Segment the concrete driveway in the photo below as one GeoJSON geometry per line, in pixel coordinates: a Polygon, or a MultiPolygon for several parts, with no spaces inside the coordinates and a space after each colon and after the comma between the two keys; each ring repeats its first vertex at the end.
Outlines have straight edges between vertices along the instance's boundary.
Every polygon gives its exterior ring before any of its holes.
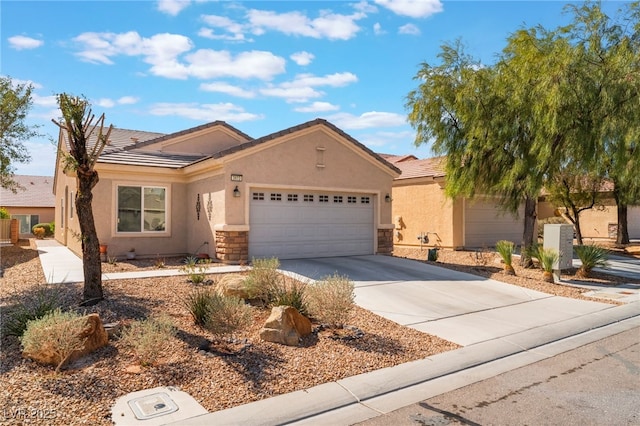
{"type": "Polygon", "coordinates": [[[348,276],[355,284],[356,304],[393,321],[465,346],[494,339],[610,309],[615,305],[560,297],[411,260],[385,256],[363,256],[291,260],[282,260],[280,269],[302,275],[311,279],[318,279],[335,273],[348,276]]]}

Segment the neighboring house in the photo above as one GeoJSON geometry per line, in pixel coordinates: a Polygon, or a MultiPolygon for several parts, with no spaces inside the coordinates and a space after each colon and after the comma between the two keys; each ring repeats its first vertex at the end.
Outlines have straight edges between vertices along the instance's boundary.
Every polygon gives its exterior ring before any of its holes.
{"type": "MultiPolygon", "coordinates": [[[[163,256],[205,253],[229,263],[245,262],[254,257],[296,258],[391,253],[393,227],[390,203],[384,200],[391,194],[393,178],[399,176],[400,170],[327,121],[318,119],[257,139],[252,138],[224,122],[218,121],[167,135],[113,128],[109,142],[96,163],[100,179],[93,191],[93,211],[100,244],[108,245],[108,256],[122,256],[133,247],[138,255],[163,256]]],[[[60,156],[57,161],[55,181],[56,213],[56,239],[77,253],[81,252],[78,221],[73,211],[76,182],[73,172],[64,168],[60,156]]],[[[59,143],[60,150],[68,150],[61,132],[59,143]]]]}
{"type": "MultiPolygon", "coordinates": [[[[583,239],[595,240],[608,239],[616,239],[617,233],[617,223],[618,219],[617,206],[612,194],[613,190],[613,183],[610,181],[606,181],[601,184],[598,205],[591,209],[580,212],[580,226],[583,239]]],[[[565,208],[561,206],[557,206],[548,201],[547,194],[543,192],[543,195],[539,198],[538,207],[538,220],[560,215],[564,212],[565,208]]],[[[627,224],[630,239],[640,239],[640,206],[628,206],[627,215],[627,224]]]]}
{"type": "Polygon", "coordinates": [[[55,214],[54,210],[55,200],[53,193],[53,186],[54,178],[49,176],[14,175],[13,180],[17,182],[21,188],[15,193],[6,189],[0,189],[0,206],[5,207],[13,219],[18,219],[19,223],[19,230],[20,238],[27,238],[32,237],[32,227],[39,223],[48,223],[54,221],[55,214]]]}
{"type": "Polygon", "coordinates": [[[461,198],[454,200],[446,198],[444,188],[445,184],[444,157],[424,159],[408,159],[404,156],[384,156],[401,170],[401,175],[394,180],[392,193],[393,203],[393,214],[395,227],[394,236],[394,246],[401,247],[435,246],[455,249],[470,248],[481,248],[494,246],[497,241],[504,239],[520,244],[523,236],[523,208],[518,217],[502,211],[491,198],[477,197],[472,200],[461,198]]]}

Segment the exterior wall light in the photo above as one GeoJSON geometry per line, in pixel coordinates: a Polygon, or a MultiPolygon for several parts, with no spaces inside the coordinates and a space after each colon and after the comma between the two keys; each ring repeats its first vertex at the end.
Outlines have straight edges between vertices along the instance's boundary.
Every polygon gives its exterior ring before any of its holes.
{"type": "Polygon", "coordinates": [[[390,203],[392,200],[391,196],[389,196],[391,195],[387,193],[385,197],[385,202],[390,203]]]}
{"type": "Polygon", "coordinates": [[[241,194],[239,189],[237,185],[233,191],[233,197],[240,197],[241,194]]]}

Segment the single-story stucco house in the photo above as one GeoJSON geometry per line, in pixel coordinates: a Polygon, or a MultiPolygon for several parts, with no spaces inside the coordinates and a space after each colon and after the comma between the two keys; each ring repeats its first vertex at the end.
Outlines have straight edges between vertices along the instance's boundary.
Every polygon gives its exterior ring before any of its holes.
{"type": "Polygon", "coordinates": [[[502,211],[493,199],[486,197],[477,197],[471,200],[463,198],[452,200],[445,196],[445,170],[444,157],[417,159],[412,156],[395,156],[380,154],[401,169],[401,175],[394,180],[392,193],[394,225],[394,245],[401,248],[426,247],[439,247],[456,249],[493,247],[497,241],[504,239],[520,244],[522,240],[524,223],[521,209],[518,216],[502,211]]]}
{"type": "Polygon", "coordinates": [[[17,219],[19,223],[19,238],[28,238],[33,237],[32,231],[32,227],[39,223],[49,223],[54,221],[55,213],[54,209],[55,203],[55,199],[53,195],[53,186],[54,178],[50,176],[14,175],[13,180],[21,187],[14,193],[8,189],[0,188],[0,207],[4,207],[10,215],[12,219],[17,219]]]}
{"type": "MultiPolygon", "coordinates": [[[[612,181],[604,181],[600,187],[598,204],[592,209],[585,210],[580,213],[580,227],[583,239],[595,241],[616,239],[618,218],[617,206],[612,193],[614,188],[612,181]]],[[[564,207],[555,205],[548,200],[547,195],[544,191],[538,201],[538,219],[543,219],[560,215],[565,211],[564,207]]],[[[628,206],[627,213],[627,226],[630,239],[635,240],[640,239],[640,206],[628,206]]]]}
{"type": "MultiPolygon", "coordinates": [[[[246,262],[255,257],[301,258],[388,253],[392,251],[393,225],[390,198],[393,179],[401,174],[399,169],[326,120],[318,119],[255,139],[224,122],[217,121],[167,135],[114,128],[108,143],[95,165],[101,179],[94,189],[93,210],[99,241],[108,246],[108,256],[122,256],[133,247],[138,256],[164,256],[203,253],[228,263],[246,262]]],[[[66,170],[60,154],[57,163],[54,187],[56,202],[56,239],[76,253],[80,253],[79,226],[74,210],[76,179],[72,171],[66,170]]],[[[67,150],[61,131],[58,148],[67,150]]]]}
{"type": "MultiPolygon", "coordinates": [[[[493,247],[497,241],[505,239],[520,245],[522,241],[524,225],[524,208],[520,208],[517,215],[507,213],[498,206],[494,198],[478,196],[473,199],[460,198],[453,200],[445,196],[445,157],[419,159],[411,155],[395,155],[379,154],[384,158],[401,169],[401,175],[394,180],[392,194],[393,201],[394,233],[394,246],[400,248],[433,247],[460,249],[472,249],[493,247]]],[[[594,240],[601,239],[616,239],[617,211],[615,202],[610,195],[612,188],[603,188],[604,194],[601,208],[582,212],[580,217],[583,237],[594,240]]],[[[628,210],[628,227],[631,240],[640,238],[640,206],[630,206],[628,210]]],[[[537,219],[542,219],[554,216],[557,209],[542,195],[537,204],[537,219]]]]}

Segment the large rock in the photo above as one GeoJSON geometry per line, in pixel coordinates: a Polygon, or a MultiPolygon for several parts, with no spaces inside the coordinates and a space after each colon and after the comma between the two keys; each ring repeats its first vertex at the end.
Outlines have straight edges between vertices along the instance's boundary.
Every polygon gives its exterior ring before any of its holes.
{"type": "MultiPolygon", "coordinates": [[[[109,337],[103,326],[98,314],[91,314],[83,318],[86,320],[86,325],[80,334],[81,339],[86,339],[83,349],[74,351],[66,362],[71,362],[100,348],[107,345],[109,337]]],[[[59,354],[54,351],[49,345],[43,345],[39,351],[30,353],[23,352],[23,356],[43,364],[58,366],[62,360],[59,354]]]]}
{"type": "Polygon", "coordinates": [[[244,275],[236,274],[225,274],[218,282],[217,286],[217,290],[221,295],[228,296],[232,296],[237,297],[243,299],[248,299],[249,297],[245,284],[246,277],[244,275]]]}
{"type": "Polygon", "coordinates": [[[311,324],[310,320],[302,315],[294,308],[290,306],[278,306],[272,308],[272,311],[264,326],[260,331],[260,336],[263,340],[271,342],[278,343],[290,346],[297,346],[301,337],[311,334],[311,324]]]}

